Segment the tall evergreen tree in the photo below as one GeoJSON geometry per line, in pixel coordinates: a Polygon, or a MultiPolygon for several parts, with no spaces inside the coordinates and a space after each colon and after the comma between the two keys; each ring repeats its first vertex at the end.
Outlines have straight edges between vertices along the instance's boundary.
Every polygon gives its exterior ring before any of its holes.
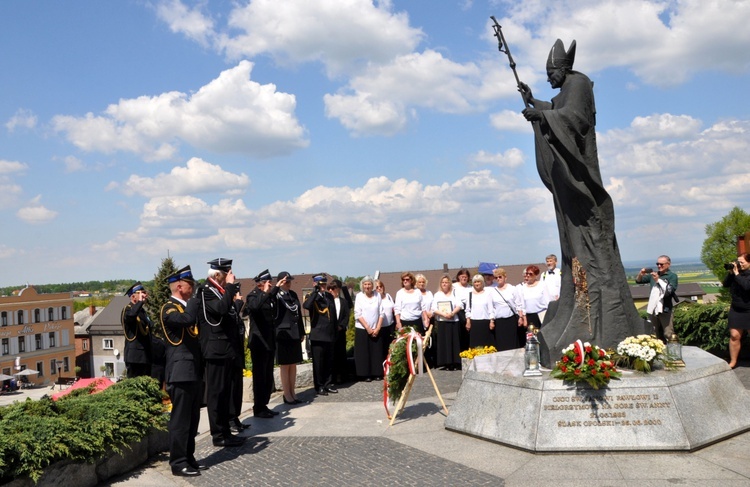
{"type": "Polygon", "coordinates": [[[162,259],[161,266],[155,275],[148,291],[149,296],[148,305],[148,312],[153,324],[153,334],[160,338],[164,338],[159,316],[161,308],[168,300],[171,294],[166,278],[178,270],[173,258],[169,257],[162,259]]]}

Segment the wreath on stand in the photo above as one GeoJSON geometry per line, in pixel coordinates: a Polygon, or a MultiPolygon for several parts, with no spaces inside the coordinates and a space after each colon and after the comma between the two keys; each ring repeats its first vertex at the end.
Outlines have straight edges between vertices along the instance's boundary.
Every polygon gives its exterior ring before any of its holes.
{"type": "Polygon", "coordinates": [[[398,331],[396,337],[389,347],[389,353],[384,364],[384,385],[383,389],[384,403],[388,417],[391,417],[388,406],[388,402],[395,404],[401,396],[406,386],[410,375],[415,375],[419,374],[423,360],[423,351],[422,336],[411,327],[405,327],[398,331]]]}

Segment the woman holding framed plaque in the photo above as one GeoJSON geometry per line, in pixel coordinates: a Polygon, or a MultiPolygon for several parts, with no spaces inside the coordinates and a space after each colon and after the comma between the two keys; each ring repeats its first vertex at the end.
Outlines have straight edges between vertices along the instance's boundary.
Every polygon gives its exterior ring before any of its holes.
{"type": "Polygon", "coordinates": [[[443,275],[440,281],[440,290],[434,294],[431,309],[440,338],[437,344],[437,365],[448,370],[460,370],[461,366],[460,353],[461,352],[459,314],[463,307],[461,300],[452,287],[452,281],[448,275],[443,275]]]}

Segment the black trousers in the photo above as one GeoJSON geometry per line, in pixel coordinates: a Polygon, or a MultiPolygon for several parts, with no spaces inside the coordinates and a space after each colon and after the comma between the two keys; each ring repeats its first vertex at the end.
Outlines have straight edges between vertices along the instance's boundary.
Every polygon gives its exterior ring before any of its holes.
{"type": "Polygon", "coordinates": [[[253,411],[257,413],[266,410],[272,393],[274,388],[274,380],[273,376],[274,366],[274,350],[269,350],[258,340],[252,340],[249,345],[253,369],[253,392],[254,400],[253,411]]]}
{"type": "Polygon", "coordinates": [[[207,410],[211,435],[216,440],[228,437],[231,435],[229,424],[229,410],[231,387],[231,375],[233,367],[230,359],[206,359],[206,376],[205,374],[207,389],[207,410]]]}
{"type": "Polygon", "coordinates": [[[337,382],[344,382],[348,375],[347,365],[346,336],[346,329],[344,329],[337,331],[334,344],[333,378],[337,382]]]}
{"type": "Polygon", "coordinates": [[[190,462],[195,460],[195,438],[197,434],[200,418],[200,408],[202,397],[202,380],[193,382],[180,382],[168,384],[166,388],[172,403],[172,409],[168,427],[170,456],[169,463],[173,469],[181,469],[188,466],[190,462]]]}
{"type": "Polygon", "coordinates": [[[230,393],[229,416],[230,421],[238,418],[242,410],[243,394],[244,381],[243,380],[243,372],[244,368],[236,363],[232,364],[232,370],[230,380],[230,387],[231,391],[230,393]]]}
{"type": "Polygon", "coordinates": [[[311,341],[311,346],[313,365],[314,385],[316,389],[331,387],[332,383],[333,361],[334,352],[333,347],[333,342],[315,341],[311,341]]]}

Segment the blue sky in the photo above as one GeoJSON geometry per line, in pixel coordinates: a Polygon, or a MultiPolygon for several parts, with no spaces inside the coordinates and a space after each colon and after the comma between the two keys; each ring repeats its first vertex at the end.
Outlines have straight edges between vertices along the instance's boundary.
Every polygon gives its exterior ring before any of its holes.
{"type": "Polygon", "coordinates": [[[539,261],[559,247],[552,200],[536,173],[531,129],[519,114],[523,106],[505,57],[498,52],[488,16],[499,19],[517,63],[519,75],[542,100],[554,96],[543,70],[553,40],[578,41],[576,67],[594,80],[601,172],[615,204],[617,234],[623,260],[649,263],[662,252],[677,258],[699,256],[705,225],[719,219],[735,205],[749,211],[748,166],[750,127],[746,90],[750,79],[750,1],[475,1],[264,0],[232,1],[0,2],[0,204],[3,233],[0,239],[0,286],[127,278],[150,280],[168,251],[178,265],[190,265],[202,277],[209,259],[233,258],[237,275],[250,278],[261,270],[362,275],[374,272],[476,265],[480,261],[519,264],[539,261]]]}

